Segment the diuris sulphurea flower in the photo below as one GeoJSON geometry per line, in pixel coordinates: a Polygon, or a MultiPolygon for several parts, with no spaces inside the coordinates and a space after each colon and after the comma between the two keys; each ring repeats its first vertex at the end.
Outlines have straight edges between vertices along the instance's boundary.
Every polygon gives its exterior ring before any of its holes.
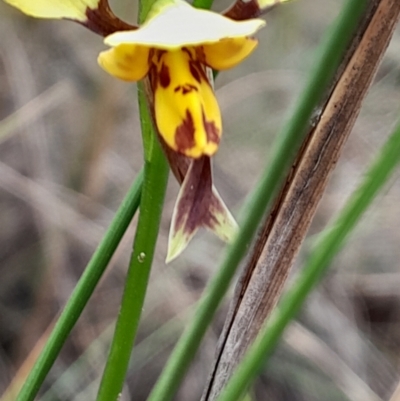
{"type": "Polygon", "coordinates": [[[235,235],[237,224],[213,186],[210,158],[218,149],[222,133],[221,115],[211,80],[211,69],[222,70],[234,67],[252,53],[258,41],[252,36],[266,24],[263,20],[252,18],[287,0],[237,0],[223,15],[205,10],[196,9],[182,0],[156,0],[144,24],[139,27],[125,23],[112,13],[107,0],[4,0],[9,4],[34,17],[74,20],[95,32],[105,37],[104,43],[111,48],[100,53],[98,60],[101,67],[113,76],[126,81],[135,81],[146,79],[147,96],[155,127],[171,168],[181,187],[173,214],[170,232],[167,261],[172,260],[182,252],[199,227],[209,228],[223,240],[228,241],[235,235]]]}
{"type": "Polygon", "coordinates": [[[99,63],[109,73],[119,78],[129,81],[134,81],[144,78],[148,73],[154,97],[155,121],[159,132],[165,142],[170,148],[191,158],[198,158],[202,156],[211,156],[216,152],[222,132],[220,111],[212,88],[206,73],[207,66],[217,70],[233,67],[249,55],[256,48],[257,41],[249,36],[265,25],[263,20],[256,19],[239,22],[234,21],[223,16],[209,11],[195,9],[182,0],[166,1],[161,0],[154,5],[155,11],[151,12],[145,24],[138,29],[124,32],[118,32],[107,37],[104,42],[113,48],[100,54],[99,63]]]}

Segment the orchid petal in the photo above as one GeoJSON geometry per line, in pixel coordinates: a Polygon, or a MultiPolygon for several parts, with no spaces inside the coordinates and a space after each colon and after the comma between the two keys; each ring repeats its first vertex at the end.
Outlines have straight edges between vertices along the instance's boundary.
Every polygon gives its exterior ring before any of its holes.
{"type": "Polygon", "coordinates": [[[120,79],[127,81],[137,81],[143,79],[147,74],[149,70],[149,59],[150,49],[146,47],[133,45],[121,45],[114,48],[101,52],[98,58],[98,62],[101,67],[110,74],[120,79]]]}
{"type": "Polygon", "coordinates": [[[40,18],[55,19],[70,19],[78,22],[95,32],[101,35],[106,36],[117,31],[131,30],[136,28],[135,26],[125,23],[114,15],[110,9],[107,0],[5,0],[5,2],[18,9],[29,16],[40,18]]]}
{"type": "Polygon", "coordinates": [[[216,43],[203,45],[199,50],[200,58],[203,57],[202,61],[208,66],[216,70],[224,70],[236,66],[253,52],[257,45],[257,40],[249,37],[241,37],[239,38],[230,38],[224,39],[216,43]]]}
{"type": "Polygon", "coordinates": [[[99,6],[100,0],[61,0],[57,1],[47,0],[4,0],[9,4],[17,8],[26,14],[34,17],[59,19],[64,18],[75,19],[79,21],[83,21],[86,20],[86,13],[87,9],[97,9],[99,6]]]}
{"type": "Polygon", "coordinates": [[[168,250],[166,262],[168,263],[181,254],[195,234],[199,228],[204,227],[210,229],[222,240],[228,242],[232,241],[237,232],[237,224],[215,189],[212,185],[211,162],[209,157],[203,157],[199,159],[192,160],[180,190],[173,214],[169,237],[168,250]]]}
{"type": "Polygon", "coordinates": [[[109,36],[105,39],[105,43],[110,46],[117,46],[121,44],[137,44],[165,50],[175,50],[185,46],[193,46],[205,44],[215,43],[225,38],[236,38],[250,36],[265,25],[264,21],[260,19],[254,19],[246,21],[237,22],[232,20],[212,11],[197,9],[182,0],[176,0],[168,3],[163,7],[158,7],[157,12],[154,12],[155,15],[151,18],[137,30],[133,31],[117,32],[109,36]]]}
{"type": "Polygon", "coordinates": [[[209,83],[203,67],[198,61],[193,58],[193,54],[187,49],[176,51],[162,52],[155,56],[157,72],[155,77],[151,77],[154,94],[154,109],[157,128],[167,145],[174,150],[192,158],[198,158],[204,155],[212,156],[217,150],[222,132],[220,110],[212,89],[209,83]]]}

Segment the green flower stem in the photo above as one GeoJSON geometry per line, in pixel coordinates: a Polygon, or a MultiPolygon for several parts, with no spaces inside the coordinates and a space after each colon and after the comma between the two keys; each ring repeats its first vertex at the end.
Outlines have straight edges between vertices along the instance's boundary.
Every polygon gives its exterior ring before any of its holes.
{"type": "Polygon", "coordinates": [[[206,9],[210,9],[213,3],[213,0],[194,0],[192,5],[197,8],[206,9]]]}
{"type": "Polygon", "coordinates": [[[271,161],[264,171],[263,175],[246,208],[244,217],[239,234],[235,240],[228,248],[224,258],[216,274],[207,287],[198,307],[194,318],[181,337],[171,355],[159,379],[149,397],[147,401],[164,401],[171,400],[200,344],[206,330],[211,321],[220,302],[226,292],[240,262],[246,253],[249,245],[255,235],[258,225],[282,182],[284,175],[288,170],[298,149],[304,138],[314,109],[322,98],[339,64],[349,42],[366,7],[367,0],[348,0],[345,5],[334,28],[322,47],[320,56],[303,93],[298,102],[291,118],[278,136],[278,140],[271,154],[271,161]]]}
{"type": "Polygon", "coordinates": [[[378,157],[366,174],[360,186],[352,195],[338,216],[318,240],[298,280],[286,294],[260,334],[245,356],[242,362],[217,400],[222,401],[237,401],[265,362],[266,355],[270,353],[277,343],[287,325],[301,307],[306,297],[320,280],[333,258],[343,246],[347,237],[387,180],[395,168],[400,162],[400,123],[382,149],[378,157]]]}
{"type": "MultiPolygon", "coordinates": [[[[152,119],[147,104],[144,85],[141,81],[138,85],[138,96],[145,162],[144,177],[144,182],[140,207],[140,213],[129,267],[119,314],[117,320],[113,339],[98,393],[97,401],[110,401],[117,400],[122,389],[129,366],[129,362],[142,311],[157,239],[168,178],[168,165],[157,139],[152,123],[152,119]]],[[[143,23],[155,0],[140,0],[139,5],[139,23],[143,23]]]]}
{"type": "Polygon", "coordinates": [[[127,275],[121,306],[109,355],[106,364],[97,399],[99,401],[108,401],[117,400],[123,386],[143,306],[158,233],[168,176],[168,166],[151,124],[151,118],[148,112],[143,90],[139,90],[139,100],[142,129],[145,147],[145,158],[144,181],[140,206],[140,212],[129,269],[127,275]]]}
{"type": "Polygon", "coordinates": [[[141,171],[132,186],[122,203],[101,242],[93,255],[60,316],[39,357],[32,369],[17,398],[17,401],[25,401],[34,400],[43,382],[59,353],[68,336],[78,319],[92,294],[131,221],[139,205],[140,198],[143,179],[143,171],[141,171]]]}

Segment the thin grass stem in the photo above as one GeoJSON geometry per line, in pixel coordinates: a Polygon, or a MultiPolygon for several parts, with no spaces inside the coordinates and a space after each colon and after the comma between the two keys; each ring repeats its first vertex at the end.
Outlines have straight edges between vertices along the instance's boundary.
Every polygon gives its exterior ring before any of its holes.
{"type": "Polygon", "coordinates": [[[91,296],[131,221],[139,205],[141,194],[143,178],[143,171],[140,171],[132,186],[121,204],[103,238],[88,264],[82,276],[77,284],[47,341],[39,357],[26,380],[17,398],[17,401],[29,401],[34,400],[42,384],[58,355],[67,338],[78,319],[91,296]]]}

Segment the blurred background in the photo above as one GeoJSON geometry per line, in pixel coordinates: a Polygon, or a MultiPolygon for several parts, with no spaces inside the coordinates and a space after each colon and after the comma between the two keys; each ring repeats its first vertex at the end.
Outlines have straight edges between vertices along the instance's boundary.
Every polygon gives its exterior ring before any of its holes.
{"type": "MultiPolygon", "coordinates": [[[[65,303],[143,162],[135,85],[120,82],[101,71],[96,62],[97,54],[105,48],[100,37],[71,22],[37,20],[26,17],[0,1],[0,394],[4,392],[13,400],[9,383],[16,383],[31,366],[59,311],[65,303]]],[[[326,400],[373,401],[389,400],[399,383],[400,344],[400,182],[398,173],[375,202],[322,283],[312,295],[251,390],[250,399],[278,401],[326,400]]],[[[222,197],[236,216],[268,160],[271,146],[314,61],[314,52],[324,32],[338,13],[343,2],[338,0],[299,0],[275,9],[266,16],[267,27],[259,33],[260,43],[255,53],[237,68],[220,74],[215,86],[224,120],[224,138],[214,162],[215,181],[222,197]]],[[[169,225],[178,187],[171,176],[164,210],[160,235],[137,343],[128,379],[120,400],[145,400],[204,287],[218,265],[224,245],[207,232],[199,233],[182,256],[168,266],[164,263],[169,225]]],[[[121,297],[134,231],[134,223],[121,244],[108,269],[41,390],[39,400],[91,400],[95,398],[121,297]]],[[[379,148],[387,138],[400,114],[400,33],[398,29],[383,61],[352,134],[339,161],[310,230],[311,237],[319,232],[344,203],[379,148]]],[[[207,377],[228,305],[227,299],[207,335],[176,399],[180,401],[198,400],[207,377]]],[[[111,4],[116,14],[128,21],[135,21],[137,4],[134,0],[115,0],[111,4]]],[[[297,266],[311,245],[311,238],[304,242],[297,266]]],[[[215,10],[223,10],[229,3],[216,0],[215,10]]]]}

